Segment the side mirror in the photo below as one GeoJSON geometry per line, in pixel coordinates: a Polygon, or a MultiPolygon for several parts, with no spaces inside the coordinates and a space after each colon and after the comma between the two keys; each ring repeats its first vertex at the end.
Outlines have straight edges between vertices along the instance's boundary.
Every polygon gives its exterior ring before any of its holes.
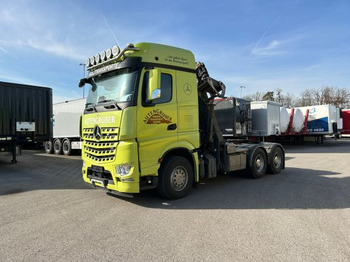
{"type": "Polygon", "coordinates": [[[79,85],[80,89],[82,87],[86,84],[87,80],[86,78],[82,78],[81,80],[80,78],[79,85]]]}
{"type": "Polygon", "coordinates": [[[161,89],[159,88],[154,90],[153,90],[151,94],[151,99],[149,100],[154,100],[160,98],[161,96],[161,89]]]}
{"type": "Polygon", "coordinates": [[[160,82],[160,73],[159,69],[153,69],[149,71],[149,78],[147,94],[147,100],[150,101],[157,99],[161,97],[160,82]]]}

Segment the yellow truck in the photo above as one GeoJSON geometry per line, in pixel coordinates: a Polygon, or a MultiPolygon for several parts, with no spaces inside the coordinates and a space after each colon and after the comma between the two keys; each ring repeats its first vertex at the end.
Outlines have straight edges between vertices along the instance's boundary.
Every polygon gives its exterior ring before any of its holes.
{"type": "Polygon", "coordinates": [[[248,172],[255,178],[261,178],[267,173],[279,174],[285,165],[285,155],[283,147],[279,143],[238,144],[229,138],[222,135],[214,114],[214,98],[225,96],[225,84],[210,77],[203,63],[197,63],[191,51],[175,47],[152,43],[140,43],[135,45],[130,44],[122,50],[115,46],[87,59],[88,76],[80,80],[79,86],[90,85],[85,109],[81,119],[82,156],[83,162],[82,173],[84,181],[95,187],[103,188],[109,192],[126,196],[148,189],[156,189],[164,198],[175,199],[186,196],[191,188],[202,179],[216,177],[218,173],[227,173],[240,170],[248,172]]]}

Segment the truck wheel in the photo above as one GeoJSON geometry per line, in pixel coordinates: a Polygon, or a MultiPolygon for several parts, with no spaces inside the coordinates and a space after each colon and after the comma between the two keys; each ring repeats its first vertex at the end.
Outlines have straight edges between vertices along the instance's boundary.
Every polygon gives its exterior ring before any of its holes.
{"type": "Polygon", "coordinates": [[[45,141],[44,144],[44,149],[47,154],[52,154],[53,152],[53,146],[52,141],[45,141]]]}
{"type": "Polygon", "coordinates": [[[62,146],[62,150],[64,155],[68,156],[70,155],[72,150],[71,147],[71,143],[69,139],[64,139],[63,142],[62,146]]]}
{"type": "Polygon", "coordinates": [[[178,156],[174,156],[165,160],[162,164],[159,170],[159,180],[157,190],[163,197],[170,199],[176,199],[181,198],[187,195],[192,186],[193,182],[193,169],[191,164],[186,158],[178,156]]]}
{"type": "Polygon", "coordinates": [[[53,149],[55,154],[60,155],[62,152],[62,144],[60,139],[56,139],[54,140],[53,149]]]}
{"type": "Polygon", "coordinates": [[[263,149],[259,148],[255,150],[252,156],[250,169],[249,171],[253,178],[257,179],[262,177],[265,176],[267,167],[267,160],[266,155],[263,149]]]}
{"type": "Polygon", "coordinates": [[[283,153],[281,148],[279,147],[275,147],[271,153],[271,161],[269,166],[268,167],[268,173],[275,174],[277,174],[281,172],[283,164],[283,153]]]}

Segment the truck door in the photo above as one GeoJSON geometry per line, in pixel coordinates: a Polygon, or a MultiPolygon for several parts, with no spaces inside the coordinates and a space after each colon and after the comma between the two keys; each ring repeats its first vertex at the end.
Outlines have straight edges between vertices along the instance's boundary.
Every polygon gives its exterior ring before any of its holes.
{"type": "Polygon", "coordinates": [[[159,167],[159,159],[165,151],[177,142],[177,117],[176,80],[175,75],[175,71],[161,68],[157,68],[159,89],[157,86],[158,97],[150,101],[147,97],[150,83],[150,75],[155,71],[144,69],[141,75],[140,88],[140,93],[138,100],[137,119],[137,138],[139,145],[139,152],[141,175],[155,175],[159,167]]]}

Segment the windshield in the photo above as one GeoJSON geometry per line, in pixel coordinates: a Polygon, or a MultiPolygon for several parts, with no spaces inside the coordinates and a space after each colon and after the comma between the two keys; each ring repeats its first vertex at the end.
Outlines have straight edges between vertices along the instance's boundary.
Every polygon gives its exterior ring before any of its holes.
{"type": "Polygon", "coordinates": [[[137,76],[137,71],[129,68],[125,68],[117,71],[112,72],[92,78],[89,90],[87,101],[87,105],[99,105],[97,104],[111,101],[117,103],[126,102],[130,102],[133,100],[133,96],[135,92],[135,88],[137,76]]]}

